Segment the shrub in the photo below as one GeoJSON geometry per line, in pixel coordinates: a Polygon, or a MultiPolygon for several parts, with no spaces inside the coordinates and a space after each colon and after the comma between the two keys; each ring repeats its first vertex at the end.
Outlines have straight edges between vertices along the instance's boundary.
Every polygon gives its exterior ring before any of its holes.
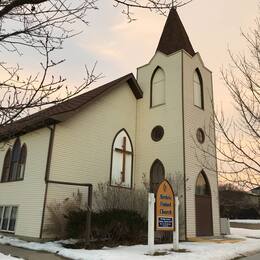
{"type": "Polygon", "coordinates": [[[144,189],[128,189],[117,187],[113,187],[106,183],[99,183],[97,188],[94,192],[93,197],[93,208],[95,212],[107,211],[115,209],[122,209],[128,210],[135,211],[145,218],[147,218],[148,206],[148,192],[144,189]]]}
{"type": "Polygon", "coordinates": [[[65,226],[66,233],[66,237],[71,238],[83,238],[85,233],[86,227],[87,210],[84,210],[79,208],[68,212],[66,216],[65,217],[67,221],[66,222],[66,228],[65,226]]]}
{"type": "MultiPolygon", "coordinates": [[[[114,242],[124,241],[133,242],[139,240],[143,235],[146,230],[147,224],[145,219],[138,213],[136,211],[120,209],[113,209],[109,210],[99,212],[92,213],[91,223],[92,235],[93,238],[101,240],[107,239],[114,242]]],[[[67,224],[66,229],[68,237],[77,238],[83,238],[85,234],[87,210],[78,210],[76,211],[71,211],[67,216],[67,224]]]]}

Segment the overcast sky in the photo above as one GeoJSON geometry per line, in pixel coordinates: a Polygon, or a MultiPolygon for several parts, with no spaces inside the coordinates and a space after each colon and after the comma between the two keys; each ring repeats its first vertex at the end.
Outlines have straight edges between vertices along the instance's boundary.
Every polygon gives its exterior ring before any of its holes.
{"type": "MultiPolygon", "coordinates": [[[[136,68],[147,63],[152,57],[156,49],[166,18],[166,17],[147,11],[135,10],[135,17],[137,21],[130,23],[127,22],[127,18],[121,14],[121,8],[113,8],[113,0],[100,0],[98,4],[100,10],[92,11],[89,15],[90,26],[82,28],[85,31],[80,35],[68,41],[59,55],[66,58],[66,63],[59,67],[58,73],[64,75],[68,78],[70,83],[78,82],[82,79],[84,71],[84,64],[90,65],[97,61],[97,72],[102,72],[104,77],[99,83],[101,84],[121,76],[130,72],[136,73],[136,68]]],[[[215,97],[217,105],[222,101],[225,102],[224,95],[224,88],[223,83],[220,79],[220,69],[222,66],[226,67],[229,61],[227,52],[228,46],[233,52],[243,51],[245,44],[242,40],[240,32],[254,26],[254,21],[259,12],[258,0],[195,0],[190,4],[177,10],[186,29],[195,50],[200,53],[205,64],[213,73],[215,97]]],[[[9,61],[22,63],[27,71],[36,72],[39,61],[35,56],[25,52],[25,55],[18,59],[9,55],[9,61]]]]}

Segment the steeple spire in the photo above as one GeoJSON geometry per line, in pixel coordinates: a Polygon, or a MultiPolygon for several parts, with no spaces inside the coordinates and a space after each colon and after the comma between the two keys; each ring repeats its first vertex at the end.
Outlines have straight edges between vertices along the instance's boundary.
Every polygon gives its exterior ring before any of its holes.
{"type": "Polygon", "coordinates": [[[175,8],[173,7],[170,11],[166,22],[158,45],[157,50],[167,55],[171,54],[182,49],[183,49],[191,55],[194,56],[195,52],[190,41],[185,29],[175,8]]]}

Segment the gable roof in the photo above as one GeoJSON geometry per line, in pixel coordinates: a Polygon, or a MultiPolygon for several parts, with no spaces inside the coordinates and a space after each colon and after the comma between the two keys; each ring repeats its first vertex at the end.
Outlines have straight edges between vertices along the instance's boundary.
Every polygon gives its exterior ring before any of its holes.
{"type": "Polygon", "coordinates": [[[166,22],[164,28],[158,45],[157,50],[167,55],[169,55],[173,53],[183,49],[187,52],[192,56],[194,56],[195,52],[190,41],[185,29],[177,12],[175,8],[172,8],[170,11],[166,22]]]}
{"type": "Polygon", "coordinates": [[[9,124],[3,127],[0,127],[0,141],[6,140],[25,133],[56,123],[63,121],[64,117],[60,116],[76,110],[96,99],[106,93],[120,86],[124,83],[128,83],[128,84],[137,100],[143,97],[143,93],[136,80],[133,74],[131,73],[126,75],[80,95],[67,100],[63,102],[43,110],[9,124]]]}

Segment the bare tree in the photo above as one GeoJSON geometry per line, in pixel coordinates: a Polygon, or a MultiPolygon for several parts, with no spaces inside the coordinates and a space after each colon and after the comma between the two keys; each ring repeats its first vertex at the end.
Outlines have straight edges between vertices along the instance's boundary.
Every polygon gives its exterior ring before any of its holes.
{"type": "Polygon", "coordinates": [[[215,140],[210,133],[214,127],[214,120],[216,128],[216,137],[217,143],[216,152],[211,152],[201,146],[199,148],[204,152],[204,159],[199,161],[209,170],[214,169],[207,158],[212,157],[218,159],[218,171],[221,179],[225,181],[230,182],[244,189],[250,189],[260,185],[260,22],[257,18],[255,29],[247,33],[242,33],[242,37],[248,43],[248,50],[243,54],[234,55],[230,50],[229,52],[231,63],[228,69],[222,70],[222,77],[231,96],[235,112],[234,116],[230,118],[222,110],[219,114],[215,113],[211,126],[205,131],[207,138],[211,144],[215,145],[215,140]]]}
{"type": "Polygon", "coordinates": [[[68,1],[54,0],[50,1],[44,0],[1,0],[0,5],[0,50],[3,54],[8,53],[14,53],[20,56],[26,48],[34,49],[43,59],[40,63],[41,71],[37,75],[26,77],[22,74],[22,70],[19,65],[12,66],[3,61],[0,61],[0,72],[1,76],[0,83],[0,125],[4,126],[26,115],[32,111],[63,101],[76,95],[87,88],[91,83],[99,78],[99,75],[94,75],[94,68],[89,71],[86,68],[86,76],[82,83],[78,86],[68,88],[65,83],[66,79],[60,76],[53,76],[53,68],[65,61],[63,60],[55,60],[55,51],[61,49],[65,40],[74,36],[73,24],[79,21],[87,26],[86,15],[88,10],[97,9],[95,0],[68,1]]]}
{"type": "MultiPolygon", "coordinates": [[[[66,100],[76,95],[85,90],[93,82],[101,76],[94,73],[95,66],[88,70],[86,67],[86,75],[81,84],[74,87],[67,87],[66,82],[66,78],[59,76],[53,76],[55,67],[64,62],[64,60],[57,60],[56,55],[56,51],[62,49],[64,41],[74,36],[79,32],[74,30],[78,22],[88,25],[87,17],[88,11],[98,9],[96,5],[97,0],[81,0],[77,1],[65,0],[0,0],[0,50],[2,54],[6,54],[14,53],[21,56],[26,48],[35,50],[42,60],[40,63],[41,68],[39,73],[35,75],[26,76],[19,65],[12,66],[5,61],[0,61],[0,126],[4,126],[34,111],[66,100]]],[[[165,14],[172,6],[179,7],[190,1],[172,0],[167,1],[163,0],[110,0],[116,7],[121,7],[129,19],[133,21],[131,10],[134,8],[143,8],[156,11],[165,14]]]]}
{"type": "Polygon", "coordinates": [[[181,7],[191,2],[193,0],[114,0],[115,4],[115,7],[121,6],[125,9],[123,9],[123,14],[126,14],[129,20],[130,21],[135,20],[133,17],[133,9],[147,9],[151,11],[154,11],[162,15],[166,15],[169,9],[173,7],[176,8],[181,7]]]}

